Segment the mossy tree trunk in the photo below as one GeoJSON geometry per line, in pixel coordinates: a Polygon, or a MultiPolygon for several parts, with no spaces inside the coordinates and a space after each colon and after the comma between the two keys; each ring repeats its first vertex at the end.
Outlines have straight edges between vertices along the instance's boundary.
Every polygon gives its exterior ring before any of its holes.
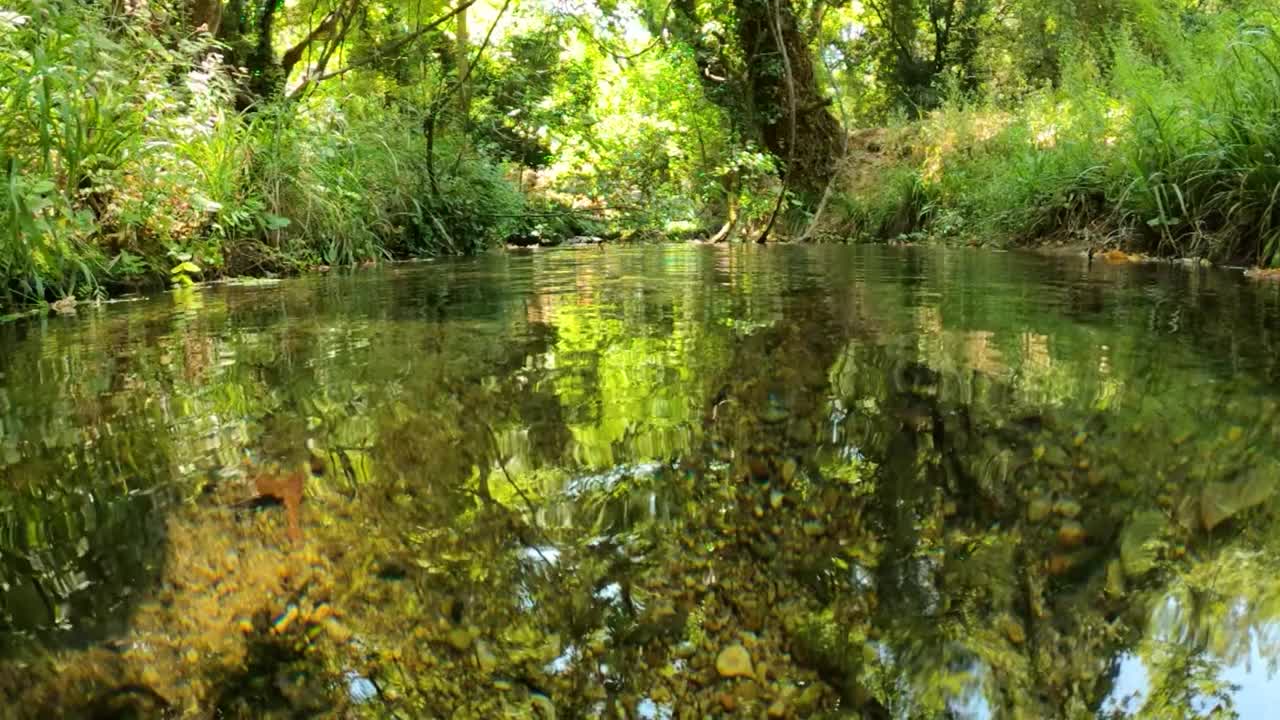
{"type": "Polygon", "coordinates": [[[829,110],[830,100],[824,96],[815,73],[813,53],[797,23],[792,0],[731,0],[737,20],[736,38],[704,33],[705,21],[717,13],[715,9],[698,7],[696,0],[674,0],[671,30],[692,49],[706,97],[725,110],[737,131],[748,139],[759,141],[774,156],[789,187],[814,204],[821,195],[843,147],[841,125],[829,110]]]}
{"type": "Polygon", "coordinates": [[[841,125],[829,110],[830,101],[822,92],[815,73],[813,54],[797,24],[791,0],[733,0],[738,19],[738,38],[746,59],[747,79],[765,147],[784,165],[783,172],[788,185],[807,199],[816,202],[833,173],[843,146],[841,125]],[[794,135],[795,147],[789,146],[794,135]]]}

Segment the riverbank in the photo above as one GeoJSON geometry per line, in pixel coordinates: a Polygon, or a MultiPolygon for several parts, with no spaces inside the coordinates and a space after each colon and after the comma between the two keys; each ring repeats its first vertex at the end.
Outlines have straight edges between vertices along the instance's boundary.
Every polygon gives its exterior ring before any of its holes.
{"type": "MultiPolygon", "coordinates": [[[[125,292],[232,277],[257,277],[415,257],[470,254],[498,245],[508,237],[542,233],[568,237],[599,232],[585,216],[525,188],[509,164],[461,120],[444,112],[453,89],[428,98],[398,97],[381,90],[375,68],[357,64],[341,71],[360,69],[329,89],[261,87],[243,47],[229,42],[227,25],[198,25],[158,8],[132,7],[119,11],[79,4],[21,2],[0,14],[0,104],[9,109],[0,126],[0,315],[94,301],[125,292]]],[[[257,44],[270,53],[272,34],[258,35],[257,44]]]]}
{"type": "MultiPolygon", "coordinates": [[[[625,64],[578,37],[570,59],[558,34],[511,27],[476,70],[448,80],[457,63],[407,70],[405,57],[377,55],[321,76],[344,79],[320,87],[291,51],[267,57],[284,76],[284,86],[263,87],[244,48],[255,32],[242,28],[239,49],[208,27],[134,7],[122,15],[73,3],[46,6],[25,0],[0,16],[0,104],[12,109],[0,127],[0,318],[35,308],[64,308],[133,290],[235,277],[271,276],[417,257],[473,254],[506,244],[538,246],[600,238],[938,243],[1009,247],[1067,244],[1087,250],[1268,268],[1280,264],[1280,67],[1280,19],[1264,8],[1180,15],[1177,29],[1153,19],[1077,45],[1060,38],[1052,73],[996,65],[971,68],[983,82],[968,88],[943,88],[935,77],[927,104],[898,107],[888,97],[898,79],[878,78],[878,91],[857,85],[851,69],[828,78],[844,127],[870,126],[829,135],[843,151],[825,188],[811,189],[786,174],[788,158],[761,128],[745,125],[678,52],[625,64]]],[[[259,48],[278,38],[257,30],[259,48]]],[[[307,24],[291,17],[293,34],[307,24]]]]}
{"type": "Polygon", "coordinates": [[[829,237],[946,242],[1006,247],[1069,243],[1100,251],[1115,249],[1161,257],[1184,257],[1265,268],[1280,262],[1280,164],[1280,122],[1273,111],[1280,98],[1280,70],[1272,60],[1280,53],[1280,22],[1272,15],[1250,23],[1224,22],[1200,28],[1171,56],[1159,58],[1127,38],[1118,42],[1105,70],[1101,62],[1079,57],[1058,85],[1030,92],[1022,102],[1013,105],[996,98],[950,103],[916,122],[853,132],[820,233],[829,237]]]}

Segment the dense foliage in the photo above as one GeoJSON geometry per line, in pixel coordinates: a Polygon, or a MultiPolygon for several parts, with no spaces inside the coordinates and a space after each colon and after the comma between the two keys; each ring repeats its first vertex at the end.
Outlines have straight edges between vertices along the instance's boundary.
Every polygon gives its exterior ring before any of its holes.
{"type": "MultiPolygon", "coordinates": [[[[1153,253],[1272,265],[1280,261],[1276,196],[1280,183],[1280,128],[1274,111],[1280,102],[1280,17],[1267,5],[1200,3],[1129,1],[1110,3],[1042,3],[1037,15],[1022,3],[1005,4],[1008,15],[987,17],[980,54],[953,62],[905,96],[880,95],[878,86],[854,86],[846,100],[850,114],[861,113],[862,123],[890,125],[890,129],[856,139],[846,167],[848,186],[868,188],[843,199],[841,219],[875,235],[927,234],[997,241],[1079,237],[1096,247],[1126,245],[1153,253]],[[894,112],[919,119],[912,122],[895,121],[894,112]]],[[[840,71],[852,78],[876,60],[848,54],[840,71]]]]}
{"type": "Polygon", "coordinates": [[[938,238],[993,242],[1076,237],[1100,247],[1126,244],[1149,252],[1271,265],[1280,260],[1280,122],[1280,20],[1268,3],[1206,0],[855,0],[642,0],[604,3],[363,0],[173,0],[113,2],[18,0],[0,12],[0,226],[0,302],[4,307],[102,295],[112,287],[267,273],[442,253],[473,253],[505,241],[546,244],[575,236],[832,239],[938,238]]]}

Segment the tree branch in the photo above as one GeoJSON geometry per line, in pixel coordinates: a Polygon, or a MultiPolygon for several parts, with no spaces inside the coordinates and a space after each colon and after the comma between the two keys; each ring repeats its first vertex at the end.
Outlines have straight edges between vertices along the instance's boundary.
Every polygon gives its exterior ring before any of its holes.
{"type": "Polygon", "coordinates": [[[329,12],[321,22],[302,40],[284,53],[281,60],[281,65],[286,81],[294,68],[311,44],[322,35],[330,31],[336,24],[341,17],[343,8],[340,7],[329,12]]]}
{"type": "Polygon", "coordinates": [[[577,13],[569,12],[559,16],[569,18],[589,39],[594,44],[621,66],[623,66],[647,53],[662,42],[674,0],[668,0],[662,14],[661,20],[650,41],[646,46],[634,52],[628,53],[621,52],[595,36],[595,32],[581,19],[577,13]]]}
{"type": "MultiPolygon", "coordinates": [[[[813,231],[817,227],[832,194],[835,183],[839,175],[839,167],[847,160],[849,153],[849,119],[843,103],[844,98],[841,93],[840,102],[836,103],[840,114],[840,121],[843,141],[840,159],[836,165],[837,171],[832,173],[827,183],[818,205],[799,239],[801,243],[809,240],[813,231]]],[[[827,60],[825,55],[819,53],[819,59],[825,67],[829,76],[834,76],[834,72],[827,60]]],[[[840,93],[839,85],[834,86],[835,92],[840,93]]]]}
{"type": "Polygon", "coordinates": [[[825,0],[814,0],[810,9],[808,25],[806,29],[806,38],[807,42],[811,43],[818,39],[820,32],[822,23],[826,13],[828,6],[825,0]]]}
{"type": "MultiPolygon", "coordinates": [[[[425,124],[434,131],[436,120],[439,114],[452,97],[468,80],[472,71],[489,45],[497,25],[511,4],[511,0],[505,0],[504,4],[490,26],[481,45],[472,59],[469,63],[465,73],[442,95],[434,99],[425,124]]],[[[435,175],[433,136],[428,136],[427,169],[431,187],[435,196],[439,199],[439,191],[435,175]]]]}
{"type": "Polygon", "coordinates": [[[392,55],[400,51],[474,4],[478,0],[465,0],[448,13],[434,20],[412,33],[392,43],[387,47],[376,50],[366,57],[352,62],[340,69],[313,77],[307,76],[303,81],[294,91],[289,94],[289,99],[297,99],[308,86],[333,78],[338,77],[358,68],[368,65],[392,55]]]}
{"type": "Polygon", "coordinates": [[[342,19],[341,27],[337,34],[325,45],[315,69],[315,73],[323,75],[329,62],[338,49],[344,42],[349,31],[354,26],[355,16],[354,10],[359,0],[354,0],[353,5],[353,12],[342,19]]]}
{"type": "Polygon", "coordinates": [[[880,21],[881,25],[888,33],[891,39],[898,48],[903,58],[909,61],[914,58],[914,54],[905,42],[899,35],[895,24],[886,16],[879,3],[870,1],[865,4],[871,8],[880,21]]]}

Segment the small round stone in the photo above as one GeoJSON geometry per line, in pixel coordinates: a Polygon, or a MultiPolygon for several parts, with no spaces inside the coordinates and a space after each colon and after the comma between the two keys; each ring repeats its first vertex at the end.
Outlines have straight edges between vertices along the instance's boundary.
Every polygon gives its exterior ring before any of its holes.
{"type": "Polygon", "coordinates": [[[716,668],[721,677],[750,677],[754,675],[750,653],[740,644],[733,644],[722,649],[716,660],[716,668]]]}
{"type": "Polygon", "coordinates": [[[1074,547],[1083,543],[1087,537],[1087,533],[1084,527],[1080,523],[1073,520],[1068,520],[1060,526],[1057,537],[1059,545],[1063,547],[1074,547]]]}

